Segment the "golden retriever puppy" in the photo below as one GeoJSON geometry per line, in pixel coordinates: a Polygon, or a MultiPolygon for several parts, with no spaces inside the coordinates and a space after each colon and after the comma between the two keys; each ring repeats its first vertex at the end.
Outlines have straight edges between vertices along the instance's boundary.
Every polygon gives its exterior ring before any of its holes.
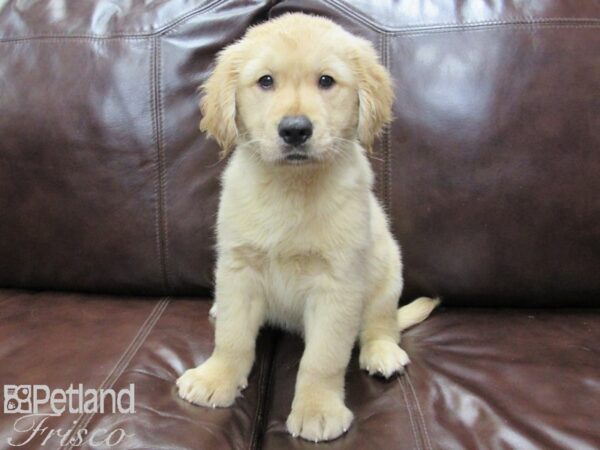
{"type": "Polygon", "coordinates": [[[290,433],[312,441],[331,440],[346,432],[354,417],[344,402],[344,376],[355,340],[360,339],[360,367],[371,373],[390,377],[410,361],[407,355],[399,346],[400,330],[425,319],[437,302],[424,297],[397,311],[402,285],[400,250],[390,232],[386,215],[372,192],[374,174],[366,157],[378,132],[390,121],[393,93],[389,76],[369,43],[349,33],[327,19],[300,14],[289,14],[249,29],[243,38],[219,53],[216,68],[203,87],[201,128],[219,141],[224,156],[232,152],[222,179],[222,191],[217,223],[216,314],[214,353],[201,366],[187,371],[177,380],[180,397],[196,404],[211,407],[229,407],[245,386],[254,360],[256,336],[262,324],[268,323],[302,333],[305,343],[287,427],[290,433]]]}

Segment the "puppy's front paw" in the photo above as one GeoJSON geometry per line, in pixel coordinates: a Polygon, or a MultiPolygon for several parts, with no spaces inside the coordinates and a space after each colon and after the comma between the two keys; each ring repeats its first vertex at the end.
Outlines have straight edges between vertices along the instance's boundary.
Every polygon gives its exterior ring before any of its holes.
{"type": "Polygon", "coordinates": [[[366,370],[371,375],[379,374],[388,378],[397,372],[404,373],[404,366],[410,362],[409,358],[406,352],[399,347],[396,343],[383,340],[374,340],[366,343],[361,347],[359,359],[360,368],[366,370]]]}
{"type": "Polygon", "coordinates": [[[328,401],[323,398],[319,400],[314,400],[314,395],[311,400],[305,400],[295,401],[290,414],[287,420],[287,430],[295,437],[299,436],[307,440],[315,442],[332,440],[337,438],[347,431],[351,424],[353,419],[353,414],[344,404],[342,400],[336,398],[328,401]]]}
{"type": "Polygon", "coordinates": [[[221,364],[210,357],[206,362],[199,367],[187,370],[177,381],[178,391],[180,397],[194,404],[209,407],[227,407],[232,405],[240,390],[247,386],[247,382],[245,378],[240,378],[236,372],[231,370],[225,364],[221,364]]]}

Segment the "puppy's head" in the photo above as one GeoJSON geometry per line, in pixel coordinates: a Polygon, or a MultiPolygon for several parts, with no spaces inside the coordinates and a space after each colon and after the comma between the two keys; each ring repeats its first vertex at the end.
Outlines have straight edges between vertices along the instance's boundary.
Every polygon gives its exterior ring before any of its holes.
{"type": "Polygon", "coordinates": [[[349,33],[327,19],[299,14],[289,14],[250,29],[241,40],[225,49],[219,54],[215,70],[203,86],[201,130],[207,132],[217,140],[225,156],[237,145],[255,152],[267,163],[300,164],[333,160],[356,141],[369,151],[374,140],[384,124],[390,121],[393,92],[388,72],[380,63],[370,43],[349,33]]]}

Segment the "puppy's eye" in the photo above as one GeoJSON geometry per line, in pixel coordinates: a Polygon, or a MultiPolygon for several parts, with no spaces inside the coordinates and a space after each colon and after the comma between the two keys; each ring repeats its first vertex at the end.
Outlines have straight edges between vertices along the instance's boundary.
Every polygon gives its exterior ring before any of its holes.
{"type": "Polygon", "coordinates": [[[327,75],[322,75],[319,79],[319,87],[325,89],[327,89],[331,87],[335,84],[335,81],[331,76],[327,75]]]}
{"type": "Polygon", "coordinates": [[[259,86],[263,88],[264,89],[269,89],[273,87],[274,81],[272,76],[268,75],[263,75],[265,76],[260,77],[258,81],[259,86]]]}

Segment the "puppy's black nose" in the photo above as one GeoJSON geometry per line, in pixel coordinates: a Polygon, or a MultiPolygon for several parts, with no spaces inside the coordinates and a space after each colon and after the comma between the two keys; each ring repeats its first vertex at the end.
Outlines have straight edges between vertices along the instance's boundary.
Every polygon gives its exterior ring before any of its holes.
{"type": "Polygon", "coordinates": [[[302,115],[303,116],[287,116],[282,119],[279,124],[278,127],[279,136],[288,144],[294,146],[298,146],[306,142],[312,135],[313,127],[311,122],[306,116],[302,115]]]}

